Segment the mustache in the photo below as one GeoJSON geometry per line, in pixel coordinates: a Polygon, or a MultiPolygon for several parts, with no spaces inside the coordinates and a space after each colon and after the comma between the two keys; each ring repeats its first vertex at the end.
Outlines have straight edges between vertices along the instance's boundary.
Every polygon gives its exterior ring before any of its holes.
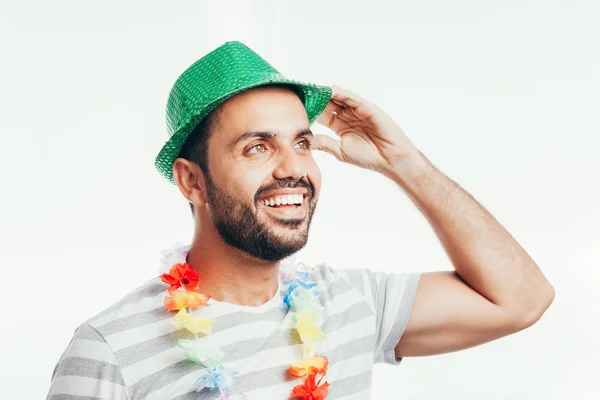
{"type": "Polygon", "coordinates": [[[256,197],[256,201],[263,196],[269,193],[277,190],[291,188],[289,189],[300,188],[307,188],[307,195],[311,197],[314,195],[314,189],[312,185],[307,180],[303,179],[297,180],[288,179],[286,180],[278,180],[273,184],[266,187],[262,188],[257,192],[256,197]]]}

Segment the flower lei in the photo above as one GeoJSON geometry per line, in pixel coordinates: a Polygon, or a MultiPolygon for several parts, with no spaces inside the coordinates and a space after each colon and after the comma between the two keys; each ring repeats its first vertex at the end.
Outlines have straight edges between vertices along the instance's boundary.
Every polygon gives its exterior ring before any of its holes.
{"type": "MultiPolygon", "coordinates": [[[[218,389],[220,395],[217,400],[225,400],[229,399],[233,384],[233,378],[239,372],[224,366],[225,355],[220,349],[209,343],[201,341],[199,334],[211,335],[214,319],[192,316],[192,310],[201,307],[207,307],[210,296],[197,292],[200,277],[186,261],[189,247],[177,243],[171,251],[163,251],[161,280],[170,285],[163,303],[168,311],[178,311],[172,319],[173,325],[179,329],[184,328],[196,335],[194,339],[178,339],[178,346],[183,352],[185,358],[194,363],[199,363],[205,367],[194,384],[197,392],[207,389],[212,390],[218,389]]],[[[318,300],[320,292],[312,289],[318,284],[309,280],[309,274],[292,265],[292,269],[280,270],[280,282],[282,286],[283,302],[292,314],[292,323],[304,345],[303,358],[291,364],[288,371],[294,377],[305,377],[304,383],[294,387],[291,394],[301,400],[322,400],[327,397],[329,382],[323,382],[329,363],[327,357],[318,355],[314,351],[315,344],[326,337],[319,327],[323,309],[318,300]]]]}

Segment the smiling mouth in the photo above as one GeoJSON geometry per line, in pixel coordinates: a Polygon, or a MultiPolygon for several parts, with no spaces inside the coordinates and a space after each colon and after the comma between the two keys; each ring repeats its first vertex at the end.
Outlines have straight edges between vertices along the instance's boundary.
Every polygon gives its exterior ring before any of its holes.
{"type": "Polygon", "coordinates": [[[266,209],[267,213],[272,216],[280,218],[283,217],[299,219],[304,219],[307,215],[307,205],[308,199],[303,197],[301,205],[297,203],[289,204],[280,204],[266,205],[264,200],[259,203],[266,209]]]}

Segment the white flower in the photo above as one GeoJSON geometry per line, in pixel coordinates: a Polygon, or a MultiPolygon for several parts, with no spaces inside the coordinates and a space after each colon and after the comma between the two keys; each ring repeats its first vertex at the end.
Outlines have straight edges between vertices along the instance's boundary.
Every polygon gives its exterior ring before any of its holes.
{"type": "Polygon", "coordinates": [[[224,357],[224,353],[216,346],[206,340],[202,341],[198,340],[179,339],[178,345],[184,352],[184,356],[190,361],[203,364],[206,368],[214,368],[222,364],[224,357]]]}
{"type": "Polygon", "coordinates": [[[295,278],[297,267],[296,253],[292,255],[280,261],[279,268],[279,279],[281,283],[295,278]]]}
{"type": "Polygon", "coordinates": [[[168,273],[173,265],[178,263],[182,263],[186,262],[187,255],[190,247],[190,245],[185,245],[181,242],[177,242],[171,249],[161,251],[162,257],[159,262],[160,263],[159,270],[159,274],[168,273]]]}

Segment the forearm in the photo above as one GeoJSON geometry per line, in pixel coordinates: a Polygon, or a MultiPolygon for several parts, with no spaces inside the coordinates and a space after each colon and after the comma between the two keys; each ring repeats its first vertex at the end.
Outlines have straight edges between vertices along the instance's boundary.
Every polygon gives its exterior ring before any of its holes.
{"type": "Polygon", "coordinates": [[[554,290],[534,261],[512,236],[468,193],[458,185],[435,168],[422,154],[418,153],[387,171],[386,175],[395,181],[404,190],[430,223],[457,272],[464,281],[481,295],[493,303],[515,313],[524,313],[524,318],[534,318],[537,313],[541,314],[548,307],[554,296],[554,290]]]}

